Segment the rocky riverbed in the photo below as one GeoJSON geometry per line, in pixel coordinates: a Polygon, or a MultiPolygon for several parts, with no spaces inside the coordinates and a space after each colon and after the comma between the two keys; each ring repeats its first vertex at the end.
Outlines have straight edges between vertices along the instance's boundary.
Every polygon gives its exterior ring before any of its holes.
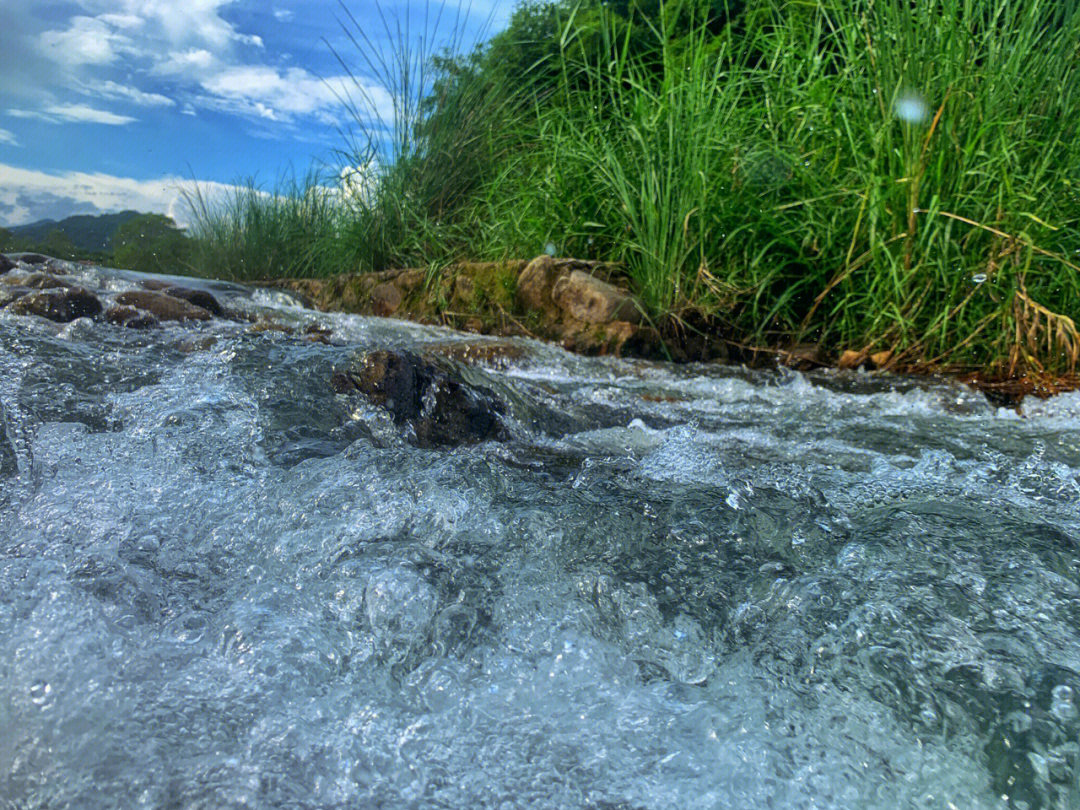
{"type": "Polygon", "coordinates": [[[528,338],[482,336],[404,321],[310,310],[294,293],[18,257],[0,278],[14,296],[0,311],[0,798],[13,808],[551,808],[673,810],[694,807],[891,810],[935,808],[1072,810],[1080,804],[1080,402],[1075,393],[1004,409],[962,384],[894,376],[586,357],[528,338]]]}

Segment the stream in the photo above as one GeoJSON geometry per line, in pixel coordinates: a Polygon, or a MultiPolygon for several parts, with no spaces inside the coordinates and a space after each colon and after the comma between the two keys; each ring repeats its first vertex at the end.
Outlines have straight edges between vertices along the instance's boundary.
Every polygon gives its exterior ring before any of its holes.
{"type": "MultiPolygon", "coordinates": [[[[487,338],[401,322],[311,311],[284,293],[184,278],[245,317],[130,329],[83,317],[66,324],[0,310],[0,810],[120,808],[579,808],[583,810],[1080,808],[1080,393],[1024,402],[1020,413],[990,405],[980,393],[951,383],[844,372],[807,373],[577,357],[532,340],[487,338]],[[367,351],[386,349],[440,357],[439,369],[505,403],[498,439],[428,448],[383,409],[330,383],[367,351]],[[294,330],[251,328],[256,317],[294,330]],[[313,324],[330,340],[308,340],[313,324]]],[[[109,294],[139,287],[140,274],[71,264],[67,277],[109,294]]]]}

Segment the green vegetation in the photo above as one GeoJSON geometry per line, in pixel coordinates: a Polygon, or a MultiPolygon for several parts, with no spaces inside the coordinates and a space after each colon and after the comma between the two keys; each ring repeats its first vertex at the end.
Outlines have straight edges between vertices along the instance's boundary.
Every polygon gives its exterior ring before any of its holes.
{"type": "Polygon", "coordinates": [[[0,230],[0,253],[32,252],[69,260],[86,260],[109,266],[151,272],[183,274],[191,272],[193,243],[171,218],[158,214],[144,214],[134,211],[126,211],[116,214],[72,216],[58,222],[46,221],[0,230]]]}
{"type": "Polygon", "coordinates": [[[909,367],[978,368],[996,373],[1031,371],[1073,372],[1080,355],[1080,334],[1070,315],[1080,312],[1080,15],[1076,0],[744,0],[634,0],[576,3],[565,1],[521,5],[508,28],[471,55],[456,57],[401,49],[400,59],[381,61],[356,25],[361,66],[403,99],[390,123],[373,118],[371,99],[359,99],[354,112],[360,128],[347,160],[368,170],[360,193],[331,196],[314,177],[264,195],[252,188],[217,208],[196,200],[196,266],[206,273],[246,278],[333,273],[538,254],[549,241],[563,255],[619,261],[654,322],[706,321],[732,340],[761,346],[816,342],[831,351],[891,352],[892,362],[909,367]]]}

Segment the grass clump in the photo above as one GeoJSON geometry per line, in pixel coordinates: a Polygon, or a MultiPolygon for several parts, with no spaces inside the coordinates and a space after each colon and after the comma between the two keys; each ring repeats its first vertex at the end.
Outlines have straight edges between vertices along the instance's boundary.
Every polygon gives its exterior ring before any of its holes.
{"type": "Polygon", "coordinates": [[[374,97],[354,109],[362,137],[351,142],[350,165],[375,168],[366,192],[350,202],[312,193],[311,182],[284,195],[243,194],[195,228],[215,271],[297,275],[537,254],[550,242],[563,254],[622,262],[635,292],[655,321],[703,313],[732,340],[756,344],[817,343],[831,350],[883,354],[905,367],[975,367],[999,372],[1076,370],[1080,340],[1072,315],[1080,311],[1080,17],[1076,2],[985,0],[744,0],[570,2],[522,4],[508,28],[466,56],[426,53],[380,62],[354,20],[365,75],[378,75],[396,103],[391,123],[373,124],[374,97]],[[290,233],[289,244],[274,244],[267,233],[290,233]]]}

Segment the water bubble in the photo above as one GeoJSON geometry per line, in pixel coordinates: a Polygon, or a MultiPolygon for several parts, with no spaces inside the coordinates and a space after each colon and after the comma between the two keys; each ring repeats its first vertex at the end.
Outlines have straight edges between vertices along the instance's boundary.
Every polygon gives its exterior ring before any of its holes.
{"type": "Polygon", "coordinates": [[[1051,696],[1051,704],[1050,713],[1062,722],[1069,722],[1076,719],[1078,715],[1078,711],[1074,701],[1074,693],[1071,687],[1065,684],[1056,686],[1052,691],[1051,696]]]}
{"type": "Polygon", "coordinates": [[[556,245],[552,242],[548,242],[545,246],[544,253],[550,256],[555,256],[557,253],[557,249],[556,245]]]}
{"type": "Polygon", "coordinates": [[[988,277],[986,273],[977,273],[972,276],[972,282],[976,284],[981,284],[987,281],[988,277]]]}
{"type": "Polygon", "coordinates": [[[30,687],[29,691],[31,700],[35,705],[42,706],[49,702],[52,692],[51,684],[43,680],[36,680],[30,687]]]}
{"type": "Polygon", "coordinates": [[[921,97],[912,93],[908,93],[899,97],[896,102],[894,108],[895,114],[902,120],[909,123],[920,123],[926,120],[928,113],[928,107],[921,97]]]}

